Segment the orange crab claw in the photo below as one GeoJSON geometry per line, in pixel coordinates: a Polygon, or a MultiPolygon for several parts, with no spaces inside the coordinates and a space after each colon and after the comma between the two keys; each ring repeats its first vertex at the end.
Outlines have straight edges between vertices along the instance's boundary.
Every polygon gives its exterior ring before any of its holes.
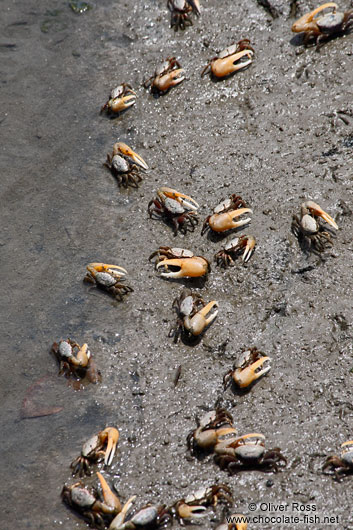
{"type": "Polygon", "coordinates": [[[109,101],[108,105],[113,112],[118,113],[130,107],[135,104],[136,100],[136,96],[134,95],[127,95],[127,96],[116,98],[109,101]]]}
{"type": "Polygon", "coordinates": [[[338,230],[338,226],[331,216],[324,211],[323,211],[319,205],[312,201],[307,201],[302,204],[301,211],[302,209],[302,215],[304,215],[308,212],[323,219],[334,228],[338,230]]]}
{"type": "Polygon", "coordinates": [[[204,517],[208,515],[209,514],[204,512],[208,509],[204,506],[198,505],[189,505],[183,502],[182,502],[178,505],[177,509],[178,515],[181,519],[187,519],[185,520],[194,519],[192,518],[198,519],[204,517]]]}
{"type": "Polygon", "coordinates": [[[268,360],[268,365],[271,360],[270,357],[264,356],[259,359],[255,362],[249,366],[243,369],[240,368],[236,369],[233,375],[233,378],[235,382],[240,388],[244,388],[248,386],[256,380],[266,374],[271,368],[271,366],[263,367],[263,366],[268,360]]]}
{"type": "Polygon", "coordinates": [[[166,91],[182,82],[185,78],[184,72],[185,73],[184,69],[179,68],[172,71],[160,77],[158,77],[153,81],[152,85],[161,92],[166,92],[166,91]]]}
{"type": "Polygon", "coordinates": [[[227,57],[223,58],[216,59],[211,65],[211,70],[213,75],[218,78],[222,78],[227,76],[237,71],[245,68],[251,64],[253,60],[252,56],[255,55],[253,51],[247,49],[238,52],[227,57]],[[245,56],[249,59],[241,61],[245,56]]]}
{"type": "Polygon", "coordinates": [[[88,345],[86,343],[81,347],[80,347],[78,352],[77,353],[76,357],[74,356],[70,357],[70,364],[80,367],[87,367],[90,357],[90,353],[88,349],[88,345]]]}
{"type": "Polygon", "coordinates": [[[161,198],[164,196],[175,200],[182,204],[184,206],[193,210],[197,210],[199,208],[199,204],[193,199],[191,197],[177,191],[173,189],[166,187],[162,187],[157,190],[157,195],[161,198]],[[182,200],[185,199],[187,200],[182,200]]]}
{"type": "Polygon", "coordinates": [[[127,274],[127,270],[122,267],[110,264],[98,263],[91,263],[85,268],[93,275],[91,276],[95,276],[95,273],[100,272],[116,272],[122,275],[123,275],[127,274]]]}
{"type": "Polygon", "coordinates": [[[213,214],[209,219],[209,225],[212,230],[216,232],[222,232],[248,224],[252,220],[249,218],[237,221],[233,220],[245,213],[252,213],[252,210],[248,208],[240,208],[233,211],[217,214],[213,214]]]}
{"type": "Polygon", "coordinates": [[[105,451],[105,455],[104,462],[107,466],[111,465],[113,459],[115,454],[116,448],[119,438],[119,432],[116,428],[108,427],[102,431],[98,434],[99,440],[102,444],[103,443],[107,442],[107,447],[105,451]]]}
{"type": "Polygon", "coordinates": [[[245,264],[248,261],[253,253],[254,249],[256,245],[256,240],[254,236],[247,236],[246,239],[246,244],[245,248],[242,258],[245,264]]]}
{"type": "Polygon", "coordinates": [[[113,149],[113,156],[118,155],[119,155],[119,153],[131,158],[134,162],[146,170],[148,169],[148,166],[141,156],[136,153],[126,144],[122,142],[118,142],[114,144],[113,149]]]}
{"type": "Polygon", "coordinates": [[[240,445],[244,443],[251,443],[256,444],[258,443],[263,444],[265,441],[265,436],[259,433],[249,433],[238,438],[236,442],[236,445],[240,445]],[[254,441],[250,441],[253,437],[254,441]]]}
{"type": "Polygon", "coordinates": [[[218,301],[211,301],[204,307],[194,315],[191,319],[187,316],[184,319],[184,325],[187,330],[195,336],[200,335],[207,326],[213,322],[216,317],[218,313],[218,301]],[[213,308],[216,308],[214,312],[207,317],[207,316],[213,308]]]}
{"type": "Polygon", "coordinates": [[[334,12],[338,7],[337,3],[332,2],[328,2],[318,7],[314,10],[304,15],[295,22],[292,26],[291,31],[297,33],[311,31],[311,30],[315,31],[317,28],[314,18],[320,12],[327,8],[334,8],[334,12]]]}
{"type": "Polygon", "coordinates": [[[208,261],[204,258],[199,256],[195,256],[190,258],[184,258],[166,259],[160,262],[156,266],[157,271],[160,267],[164,267],[166,272],[161,272],[161,276],[168,278],[198,277],[206,275],[209,271],[209,265],[208,261]],[[176,271],[169,270],[169,267],[175,267],[180,269],[176,271]]]}
{"type": "Polygon", "coordinates": [[[120,530],[123,523],[127,514],[130,510],[136,498],[136,494],[135,496],[130,497],[121,510],[121,512],[114,518],[109,527],[109,530],[120,530]]]}
{"type": "Polygon", "coordinates": [[[99,479],[102,489],[104,501],[104,506],[107,507],[102,509],[106,513],[111,513],[115,514],[121,512],[122,507],[120,501],[117,496],[113,493],[102,474],[100,472],[96,472],[99,479]]]}

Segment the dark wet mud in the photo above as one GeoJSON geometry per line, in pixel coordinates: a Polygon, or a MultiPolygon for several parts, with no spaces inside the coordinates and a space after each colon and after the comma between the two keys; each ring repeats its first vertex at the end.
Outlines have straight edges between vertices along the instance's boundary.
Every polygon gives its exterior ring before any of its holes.
{"type": "MultiPolygon", "coordinates": [[[[320,472],[327,455],[338,454],[340,443],[352,438],[352,270],[353,34],[328,41],[319,52],[301,47],[290,31],[294,2],[272,1],[280,16],[273,18],[259,1],[202,1],[202,16],[184,32],[171,31],[165,1],[135,2],[102,0],[81,16],[74,13],[65,1],[3,1],[0,40],[1,73],[0,114],[2,183],[0,244],[2,261],[1,410],[2,486],[0,528],[86,528],[86,524],[62,504],[60,494],[63,484],[70,481],[70,465],[86,439],[108,425],[116,425],[121,433],[118,455],[105,474],[124,500],[136,493],[138,507],[150,502],[171,503],[202,486],[225,482],[234,492],[233,512],[249,513],[249,502],[283,505],[315,505],[317,514],[339,518],[330,526],[321,522],[294,524],[290,528],[353,529],[351,476],[338,482],[320,472]],[[189,248],[211,260],[223,242],[196,232],[174,237],[171,227],[148,217],[147,205],[162,184],[191,195],[201,206],[201,221],[223,199],[233,193],[241,195],[253,209],[251,225],[238,233],[253,233],[259,244],[246,267],[238,260],[235,267],[224,271],[214,265],[205,284],[159,279],[147,257],[162,244],[189,248]],[[216,467],[211,456],[198,461],[187,452],[186,435],[196,424],[194,419],[217,404],[230,410],[239,433],[263,432],[268,447],[280,447],[289,464],[281,473],[243,472],[231,477],[216,467]],[[192,347],[166,337],[176,318],[171,303],[184,286],[193,287],[207,300],[219,300],[219,316],[199,343],[192,347]],[[309,198],[320,204],[340,225],[332,248],[322,257],[303,254],[290,230],[292,214],[298,214],[301,202],[309,198]],[[69,337],[88,344],[102,375],[102,383],[74,390],[64,377],[57,378],[58,366],[49,349],[54,341],[69,337]],[[243,348],[255,346],[272,358],[272,371],[243,395],[230,388],[223,392],[222,378],[243,348]],[[117,140],[127,142],[151,166],[139,189],[121,190],[103,162],[117,140]],[[256,53],[252,66],[220,83],[199,76],[202,69],[220,50],[242,38],[250,38],[256,53]],[[127,269],[133,292],[121,304],[83,281],[87,262],[115,263],[127,269]],[[163,97],[154,98],[141,86],[160,60],[175,55],[187,72],[187,80],[163,97]],[[137,93],[137,104],[115,120],[98,113],[112,88],[121,82],[131,83],[137,93]],[[182,367],[177,387],[173,386],[178,366],[182,367]],[[24,417],[48,409],[54,414],[24,417]]],[[[199,526],[213,529],[222,518],[222,506],[199,526]]],[[[314,1],[297,3],[297,17],[316,7],[314,1]]],[[[263,524],[248,528],[283,528],[281,524],[263,524]]],[[[258,508],[254,515],[269,515],[258,508]]],[[[339,7],[349,9],[348,0],[339,7]]]]}

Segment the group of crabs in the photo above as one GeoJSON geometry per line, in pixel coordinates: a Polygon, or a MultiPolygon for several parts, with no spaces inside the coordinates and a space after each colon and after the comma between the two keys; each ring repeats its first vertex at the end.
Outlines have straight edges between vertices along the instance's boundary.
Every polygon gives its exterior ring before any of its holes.
{"type": "MultiPolygon", "coordinates": [[[[170,505],[147,505],[126,520],[136,497],[132,497],[122,506],[118,497],[110,488],[102,474],[97,472],[101,493],[97,487],[89,487],[80,481],[70,486],[65,485],[62,491],[63,501],[77,511],[94,527],[113,530],[132,530],[140,528],[160,528],[172,523],[175,518],[182,524],[208,515],[207,507],[216,506],[219,500],[231,504],[232,498],[230,489],[224,483],[204,488],[170,505]]],[[[215,462],[231,475],[246,469],[259,469],[276,472],[287,463],[279,448],[265,450],[265,436],[256,432],[238,436],[231,414],[224,409],[216,409],[206,414],[187,438],[187,445],[192,454],[207,452],[214,454],[215,462]]],[[[173,305],[177,312],[177,321],[168,334],[177,342],[180,336],[189,341],[199,337],[218,315],[218,301],[205,303],[202,296],[184,288],[181,295],[174,300],[173,305]]],[[[171,188],[163,187],[157,190],[157,196],[148,203],[149,218],[162,219],[172,226],[174,233],[194,231],[199,221],[197,213],[199,206],[194,199],[171,188]]],[[[302,17],[292,25],[292,32],[304,33],[304,44],[314,41],[317,45],[328,38],[345,32],[353,22],[353,10],[342,13],[337,11],[337,4],[329,2],[302,17]],[[331,10],[329,14],[321,14],[327,8],[331,10]]],[[[332,245],[331,232],[324,228],[321,219],[337,230],[335,220],[312,201],[305,201],[301,206],[300,216],[293,216],[292,229],[303,250],[321,253],[332,245]]],[[[164,278],[194,278],[206,276],[210,270],[209,260],[185,249],[162,246],[149,257],[156,260],[155,267],[164,278]]],[[[119,438],[119,431],[113,427],[108,427],[87,441],[82,447],[81,454],[71,465],[74,476],[91,475],[91,466],[103,460],[105,466],[111,466],[119,438]]],[[[70,338],[53,344],[52,349],[60,364],[60,372],[80,378],[86,377],[93,382],[99,382],[100,376],[87,345],[81,346],[70,338]]],[[[232,231],[250,223],[250,218],[239,218],[252,211],[240,196],[233,194],[220,203],[204,221],[201,236],[209,230],[216,234],[232,231]]],[[[119,142],[114,144],[112,153],[107,155],[106,165],[117,179],[119,186],[138,187],[142,179],[139,171],[148,169],[146,162],[126,144],[119,142]]],[[[243,351],[235,367],[224,375],[224,387],[232,381],[240,388],[247,388],[270,370],[270,358],[254,348],[243,351]]],[[[224,50],[203,69],[202,76],[209,70],[214,78],[223,78],[251,64],[254,51],[248,39],[244,39],[224,50]]],[[[101,263],[89,263],[85,280],[108,292],[119,300],[134,289],[124,283],[127,272],[123,267],[101,263]]],[[[157,67],[153,76],[143,84],[153,92],[163,94],[184,80],[184,70],[173,56],[157,67]]],[[[231,240],[213,256],[217,265],[226,268],[233,265],[240,254],[244,263],[248,262],[257,242],[253,235],[242,235],[231,240]]],[[[171,26],[176,29],[192,25],[191,12],[201,15],[199,0],[167,0],[171,14],[171,26]]],[[[327,457],[322,470],[332,469],[338,481],[342,474],[353,473],[353,439],[341,445],[341,455],[327,457]]],[[[114,89],[102,109],[112,113],[120,113],[135,104],[136,94],[129,84],[124,83],[114,89]]],[[[240,522],[222,523],[216,530],[247,530],[247,523],[241,520],[242,514],[235,514],[240,522]]]]}

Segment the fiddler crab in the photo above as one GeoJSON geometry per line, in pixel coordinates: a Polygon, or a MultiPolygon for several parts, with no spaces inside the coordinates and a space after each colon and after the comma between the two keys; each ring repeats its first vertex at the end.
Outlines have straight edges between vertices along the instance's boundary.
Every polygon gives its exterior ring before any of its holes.
{"type": "Polygon", "coordinates": [[[155,529],[163,527],[171,521],[171,517],[170,510],[163,505],[153,505],[149,504],[142,508],[132,517],[127,521],[123,521],[119,514],[111,523],[108,530],[131,530],[148,528],[155,529]]]}
{"type": "Polygon", "coordinates": [[[105,466],[110,466],[115,454],[116,448],[119,438],[119,432],[116,428],[108,427],[107,428],[99,432],[84,443],[81,451],[81,455],[74,460],[71,464],[71,467],[73,471],[73,475],[79,474],[80,477],[91,474],[90,466],[103,458],[105,466]]]}
{"type": "Polygon", "coordinates": [[[130,292],[134,292],[132,288],[120,282],[125,280],[124,276],[128,273],[125,269],[119,266],[101,263],[90,263],[87,267],[87,274],[83,280],[94,284],[112,294],[116,299],[121,301],[123,300],[123,296],[130,292]]]}
{"type": "Polygon", "coordinates": [[[61,495],[64,502],[80,513],[91,526],[95,526],[102,529],[106,528],[106,521],[119,520],[124,520],[125,515],[131,507],[135,497],[131,497],[123,507],[118,497],[112,492],[103,476],[98,471],[97,475],[99,479],[103,495],[103,502],[99,497],[97,490],[86,488],[81,481],[70,486],[64,485],[61,495]],[[116,518],[118,514],[120,517],[116,518]]]}
{"type": "Polygon", "coordinates": [[[216,528],[215,530],[247,530],[248,526],[248,525],[246,521],[247,517],[243,514],[232,514],[227,517],[228,520],[234,522],[227,522],[223,523],[216,528]]]}
{"type": "Polygon", "coordinates": [[[157,190],[157,197],[149,202],[148,207],[148,211],[151,219],[155,215],[159,218],[164,219],[172,224],[174,229],[174,235],[177,235],[179,229],[184,235],[188,230],[193,232],[198,223],[197,210],[199,207],[198,203],[192,198],[173,189],[166,187],[162,187],[157,190]]]}
{"type": "Polygon", "coordinates": [[[86,343],[81,346],[77,343],[69,338],[66,340],[62,340],[58,343],[54,342],[51,348],[51,350],[58,360],[60,366],[59,369],[59,375],[65,374],[66,376],[70,376],[71,374],[80,379],[87,377],[91,382],[96,383],[100,381],[100,372],[97,371],[91,358],[91,354],[86,343]]]}
{"type": "Polygon", "coordinates": [[[215,258],[217,265],[226,268],[235,264],[235,260],[238,255],[242,252],[242,262],[247,263],[252,255],[256,244],[256,240],[254,236],[250,235],[243,235],[233,239],[226,244],[222,249],[215,254],[215,258]]]}
{"type": "Polygon", "coordinates": [[[236,44],[234,44],[225,49],[216,57],[211,60],[202,71],[201,76],[202,77],[209,71],[213,77],[219,78],[223,78],[235,72],[245,68],[251,64],[253,60],[254,51],[250,44],[250,39],[242,39],[236,44]]]}
{"type": "Polygon", "coordinates": [[[158,250],[152,253],[149,258],[151,261],[156,255],[157,257],[155,268],[161,272],[160,276],[168,278],[179,278],[188,277],[192,278],[204,276],[210,271],[210,265],[206,258],[200,256],[196,256],[190,251],[185,249],[174,247],[175,248],[160,246],[158,250]],[[164,273],[160,271],[164,269],[164,273]]]}
{"type": "Polygon", "coordinates": [[[144,82],[144,87],[146,88],[151,87],[151,92],[162,94],[167,92],[171,88],[181,83],[185,78],[185,71],[182,69],[180,64],[175,57],[170,57],[157,66],[154,75],[144,82]]]}
{"type": "Polygon", "coordinates": [[[128,83],[124,83],[111,90],[110,96],[106,103],[101,107],[101,113],[105,111],[109,113],[113,113],[117,114],[127,109],[136,103],[136,94],[128,83]]]}
{"type": "Polygon", "coordinates": [[[292,32],[299,33],[304,33],[304,44],[307,44],[310,39],[314,39],[317,45],[322,41],[331,37],[342,34],[353,24],[353,9],[346,12],[341,12],[337,11],[338,5],[332,2],[328,2],[318,7],[314,10],[298,19],[292,26],[292,32]],[[332,8],[332,12],[324,14],[321,11],[332,8]]]}
{"type": "Polygon", "coordinates": [[[208,229],[210,229],[215,232],[220,233],[243,226],[249,223],[252,219],[248,218],[238,221],[234,220],[246,213],[252,213],[252,210],[246,207],[246,204],[241,197],[234,194],[232,194],[229,198],[222,201],[218,206],[214,208],[212,216],[211,214],[205,219],[201,233],[202,236],[208,229]]]}
{"type": "Polygon", "coordinates": [[[178,501],[170,508],[171,513],[178,519],[181,524],[186,521],[188,522],[194,519],[199,519],[208,516],[207,507],[211,506],[215,507],[217,504],[219,499],[223,499],[226,503],[232,503],[232,496],[231,491],[225,484],[220,484],[218,485],[214,485],[200,489],[194,493],[189,495],[185,498],[178,501]]]}
{"type": "Polygon", "coordinates": [[[167,6],[171,13],[171,29],[173,26],[176,32],[179,28],[183,30],[188,26],[194,25],[193,24],[189,14],[194,11],[198,16],[201,14],[199,0],[168,0],[167,6]]]}
{"type": "Polygon", "coordinates": [[[148,166],[141,156],[136,153],[128,146],[122,142],[118,142],[114,144],[112,153],[107,155],[107,159],[104,165],[109,169],[116,178],[119,186],[124,186],[126,189],[129,185],[138,189],[139,183],[143,180],[138,170],[138,166],[144,170],[148,170],[148,166]]]}
{"type": "Polygon", "coordinates": [[[302,203],[301,208],[301,214],[299,219],[295,214],[293,217],[291,229],[293,233],[297,238],[302,249],[308,251],[312,250],[317,253],[320,253],[324,251],[330,246],[332,246],[331,234],[325,230],[319,222],[319,217],[325,221],[335,229],[337,230],[338,226],[331,216],[324,212],[319,205],[314,202],[309,200],[302,203]]]}
{"type": "Polygon", "coordinates": [[[169,333],[169,337],[174,337],[174,343],[178,342],[180,335],[184,335],[186,339],[190,340],[190,338],[197,337],[204,331],[206,327],[210,325],[216,317],[218,313],[218,301],[212,301],[206,304],[200,295],[196,293],[192,293],[190,289],[184,289],[179,297],[174,300],[172,307],[176,309],[178,317],[176,326],[171,329],[169,333]]]}
{"type": "Polygon", "coordinates": [[[190,431],[187,437],[187,445],[192,454],[196,453],[198,451],[212,451],[219,442],[233,440],[235,437],[237,432],[233,424],[233,419],[230,413],[226,410],[222,408],[218,408],[213,410],[204,415],[198,422],[198,427],[194,430],[190,431]]]}
{"type": "Polygon", "coordinates": [[[329,467],[334,471],[337,481],[344,474],[353,474],[353,440],[349,440],[341,444],[341,451],[340,456],[334,455],[327,458],[325,463],[323,467],[323,471],[329,467]]]}
{"type": "Polygon", "coordinates": [[[233,369],[226,373],[223,379],[224,387],[226,389],[232,379],[239,388],[245,388],[252,384],[259,378],[269,372],[271,368],[270,363],[270,357],[266,356],[255,347],[248,350],[244,351],[233,368],[233,369]]]}
{"type": "Polygon", "coordinates": [[[250,433],[234,439],[218,442],[213,450],[216,454],[215,459],[216,463],[223,469],[226,469],[231,476],[239,471],[251,469],[261,469],[265,471],[279,472],[279,463],[283,463],[283,467],[287,464],[287,460],[281,453],[279,447],[266,451],[265,446],[265,436],[258,433],[250,433]]]}

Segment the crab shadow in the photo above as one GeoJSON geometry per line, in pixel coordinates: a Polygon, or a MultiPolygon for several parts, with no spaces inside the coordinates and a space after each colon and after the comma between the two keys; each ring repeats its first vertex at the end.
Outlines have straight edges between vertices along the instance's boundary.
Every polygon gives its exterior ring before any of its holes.
{"type": "Polygon", "coordinates": [[[207,240],[213,243],[220,243],[229,238],[230,241],[233,236],[233,238],[237,236],[242,230],[247,229],[250,223],[247,224],[240,227],[234,228],[225,232],[215,232],[211,230],[208,230],[207,235],[207,240]]]}
{"type": "Polygon", "coordinates": [[[313,38],[306,42],[305,39],[305,33],[296,34],[292,37],[290,41],[290,45],[294,47],[298,47],[303,46],[303,53],[307,49],[314,48],[316,52],[320,52],[321,48],[326,44],[334,40],[341,38],[342,36],[352,34],[353,28],[349,27],[344,31],[342,31],[333,35],[328,35],[322,40],[317,43],[313,38]]]}
{"type": "MultiPolygon", "coordinates": [[[[168,282],[172,282],[176,284],[182,285],[186,288],[193,289],[191,288],[201,289],[206,285],[207,281],[207,276],[205,276],[194,278],[169,278],[161,276],[160,277],[161,279],[168,282]]],[[[208,271],[211,272],[211,269],[208,271]]]]}

